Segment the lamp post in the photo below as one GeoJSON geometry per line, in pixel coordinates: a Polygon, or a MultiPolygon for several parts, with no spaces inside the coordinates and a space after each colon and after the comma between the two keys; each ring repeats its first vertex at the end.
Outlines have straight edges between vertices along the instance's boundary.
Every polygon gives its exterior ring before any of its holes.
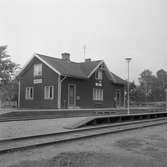
{"type": "Polygon", "coordinates": [[[129,106],[130,102],[129,91],[129,65],[132,58],[125,58],[126,62],[127,60],[128,66],[128,80],[127,93],[127,98],[128,96],[127,101],[127,114],[129,115],[130,114],[130,110],[129,106]]]}

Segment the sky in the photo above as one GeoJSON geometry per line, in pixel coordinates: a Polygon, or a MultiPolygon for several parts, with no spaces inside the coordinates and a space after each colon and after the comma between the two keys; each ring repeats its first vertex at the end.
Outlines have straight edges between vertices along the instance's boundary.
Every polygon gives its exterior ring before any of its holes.
{"type": "Polygon", "coordinates": [[[13,61],[19,64],[23,67],[25,63],[29,61],[34,53],[39,53],[54,57],[61,58],[61,53],[66,52],[71,53],[71,60],[78,62],[84,61],[85,58],[90,58],[93,60],[104,60],[109,69],[124,79],[127,79],[127,63],[124,58],[131,57],[132,59],[130,65],[130,80],[137,82],[139,76],[142,71],[149,68],[155,74],[156,70],[163,69],[167,71],[167,0],[0,0],[0,45],[8,45],[7,51],[11,56],[13,61]],[[84,45],[86,45],[85,56],[84,55],[84,45]]]}

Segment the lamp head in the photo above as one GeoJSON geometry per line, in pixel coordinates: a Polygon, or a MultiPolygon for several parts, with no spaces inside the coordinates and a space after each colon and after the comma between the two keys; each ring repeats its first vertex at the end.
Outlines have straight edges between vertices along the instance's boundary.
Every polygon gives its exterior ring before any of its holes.
{"type": "Polygon", "coordinates": [[[126,58],[124,59],[128,62],[130,62],[132,58],[126,58]]]}

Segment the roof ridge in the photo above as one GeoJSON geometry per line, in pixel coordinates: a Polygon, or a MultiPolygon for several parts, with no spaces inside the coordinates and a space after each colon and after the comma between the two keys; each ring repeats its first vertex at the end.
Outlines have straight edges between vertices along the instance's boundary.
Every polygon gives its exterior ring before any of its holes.
{"type": "MultiPolygon", "coordinates": [[[[42,54],[36,53],[36,55],[43,56],[50,58],[57,59],[55,60],[65,61],[61,58],[59,58],[46,55],[42,54]]],[[[82,64],[89,63],[84,61],[82,62],[75,62],[70,60],[69,62],[71,63],[82,64]]],[[[94,60],[92,61],[93,60],[89,61],[92,62],[104,61],[102,60],[98,59],[100,60],[94,60]]]]}

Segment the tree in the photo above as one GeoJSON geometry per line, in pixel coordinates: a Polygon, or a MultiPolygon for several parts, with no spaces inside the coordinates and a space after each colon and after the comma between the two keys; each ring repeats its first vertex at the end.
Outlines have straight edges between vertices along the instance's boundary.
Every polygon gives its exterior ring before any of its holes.
{"type": "Polygon", "coordinates": [[[15,73],[15,72],[19,67],[20,66],[12,61],[11,60],[11,56],[7,54],[7,50],[6,52],[7,47],[6,45],[4,46],[0,46],[0,79],[2,83],[3,85],[3,83],[7,83],[11,80],[15,73]]]}
{"type": "Polygon", "coordinates": [[[150,70],[146,69],[148,70],[144,70],[140,75],[139,80],[140,86],[140,90],[145,97],[145,101],[148,101],[149,100],[150,102],[151,98],[153,89],[152,85],[153,87],[153,81],[154,83],[156,79],[155,77],[150,70]]]}
{"type": "Polygon", "coordinates": [[[130,82],[129,85],[129,92],[130,100],[132,101],[136,101],[136,92],[137,86],[136,86],[134,81],[132,82],[130,82]]]}
{"type": "Polygon", "coordinates": [[[165,89],[163,88],[167,88],[167,72],[165,70],[161,69],[162,70],[158,70],[156,74],[157,76],[157,80],[158,78],[160,88],[165,89]]]}
{"type": "Polygon", "coordinates": [[[18,84],[15,79],[14,81],[15,72],[19,67],[20,66],[12,61],[11,60],[11,56],[9,55],[8,54],[6,50],[7,48],[7,46],[0,46],[0,102],[2,102],[8,100],[16,100],[17,94],[18,84]]]}
{"type": "Polygon", "coordinates": [[[141,101],[143,99],[145,101],[164,101],[165,99],[165,88],[167,88],[167,72],[164,70],[162,69],[157,71],[156,76],[152,74],[153,73],[149,70],[144,70],[140,75],[139,82],[140,84],[137,89],[137,99],[141,101]]]}
{"type": "Polygon", "coordinates": [[[164,100],[165,98],[165,90],[167,87],[167,72],[165,70],[161,69],[162,70],[158,70],[156,74],[157,76],[157,83],[158,81],[157,85],[158,84],[159,98],[160,100],[164,100]]]}

